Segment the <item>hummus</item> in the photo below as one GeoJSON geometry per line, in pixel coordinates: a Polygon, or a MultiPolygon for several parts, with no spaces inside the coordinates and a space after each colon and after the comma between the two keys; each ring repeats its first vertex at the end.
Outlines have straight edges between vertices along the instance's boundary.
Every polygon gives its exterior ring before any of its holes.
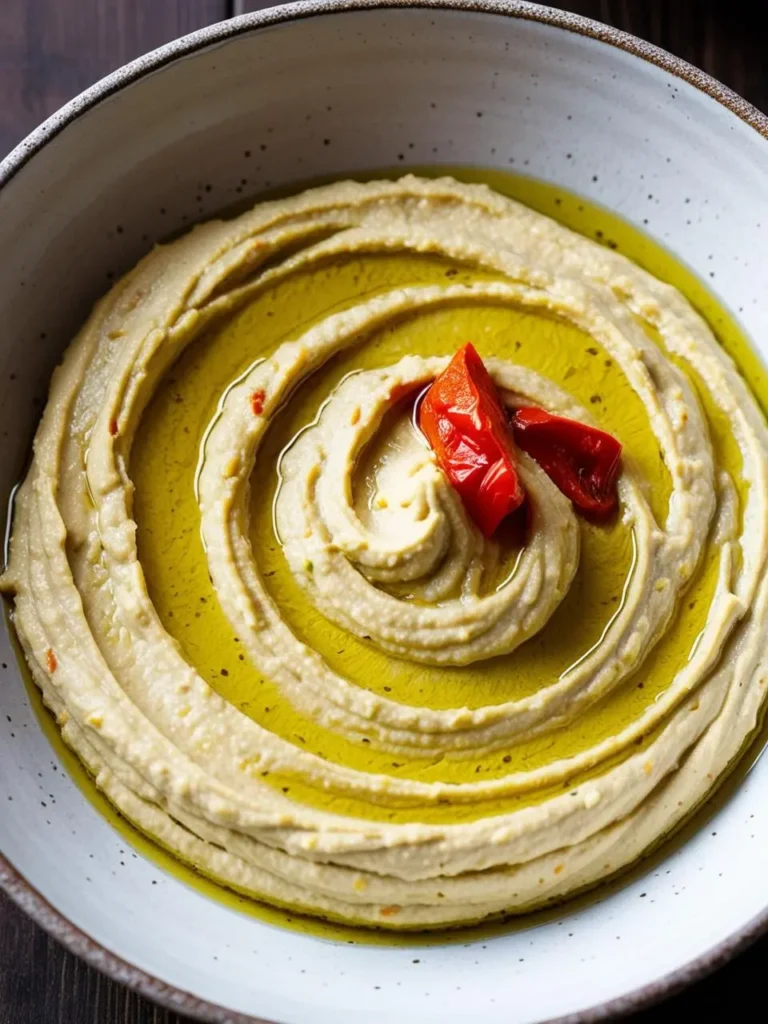
{"type": "Polygon", "coordinates": [[[263,204],[233,220],[210,222],[151,252],[101,300],[55,372],[27,477],[18,493],[4,589],[14,596],[13,619],[32,672],[65,737],[117,809],[148,835],[227,886],[312,914],[387,928],[442,927],[530,909],[582,889],[637,859],[703,800],[755,730],[765,690],[768,581],[768,433],[756,401],[707,325],[680,294],[629,260],[482,186],[407,177],[395,182],[339,183],[263,204]],[[607,428],[625,445],[618,521],[602,528],[583,521],[533,460],[519,458],[531,512],[526,538],[487,542],[475,528],[412,422],[413,402],[447,363],[468,325],[506,404],[544,408],[607,428]],[[351,286],[342,302],[332,283],[346,274],[351,286]]]}

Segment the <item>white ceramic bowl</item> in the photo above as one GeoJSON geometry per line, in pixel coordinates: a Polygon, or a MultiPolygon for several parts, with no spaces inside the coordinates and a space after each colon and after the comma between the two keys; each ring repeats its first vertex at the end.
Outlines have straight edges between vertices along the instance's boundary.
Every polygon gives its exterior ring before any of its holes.
{"type": "MultiPolygon", "coordinates": [[[[96,297],[155,240],[208,215],[248,191],[322,174],[409,164],[468,164],[519,169],[582,194],[615,210],[669,247],[712,287],[765,354],[768,350],[768,120],[710,78],[644,43],[580,18],[521,3],[451,0],[402,6],[318,1],[225,22],[171,44],[105,79],[38,128],[0,167],[0,434],[0,494],[7,496],[22,470],[51,369],[96,297]]],[[[416,949],[339,945],[272,928],[207,898],[135,856],[67,778],[32,713],[5,635],[0,681],[0,881],[40,923],[95,965],[165,1004],[212,1021],[328,1022],[481,1020],[517,1024],[574,1014],[581,1021],[642,1004],[698,975],[768,926],[768,760],[758,764],[713,821],[663,862],[598,902],[494,939],[416,949]]]]}

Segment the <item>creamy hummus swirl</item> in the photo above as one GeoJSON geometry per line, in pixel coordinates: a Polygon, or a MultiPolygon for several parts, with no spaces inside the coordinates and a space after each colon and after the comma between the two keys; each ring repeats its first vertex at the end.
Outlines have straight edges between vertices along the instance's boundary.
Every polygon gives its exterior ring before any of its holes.
{"type": "MultiPolygon", "coordinates": [[[[314,914],[390,928],[439,927],[527,909],[579,890],[635,860],[701,802],[756,727],[766,681],[768,435],[755,400],[708,327],[680,294],[620,256],[481,186],[406,177],[397,182],[341,183],[257,206],[237,219],[206,224],[151,253],[100,302],[55,373],[29,473],[18,494],[4,588],[14,596],[14,621],[35,679],[69,743],[119,810],[148,834],[227,885],[314,914]],[[531,512],[524,540],[510,551],[478,534],[412,422],[413,403],[452,355],[412,352],[374,365],[354,359],[400,325],[467,307],[516,310],[586,336],[636,403],[667,483],[663,502],[627,437],[617,530],[630,538],[632,556],[619,594],[611,596],[598,637],[569,665],[534,688],[506,689],[498,700],[456,702],[393,693],[403,665],[448,693],[456,672],[499,672],[551,628],[604,535],[581,524],[569,503],[531,459],[520,457],[531,512]],[[223,695],[221,683],[201,670],[154,599],[134,516],[134,442],[177,360],[272,291],[350,259],[364,261],[396,254],[468,269],[470,278],[360,288],[351,301],[312,317],[297,306],[290,334],[263,349],[254,343],[253,362],[221,389],[215,414],[200,426],[198,464],[187,471],[206,569],[254,690],[267,684],[278,700],[254,715],[223,695]],[[374,658],[390,681],[348,674],[289,622],[253,539],[252,507],[273,489],[274,536],[286,574],[316,612],[374,658]],[[312,416],[273,461],[268,440],[309,382],[343,356],[354,367],[330,387],[312,416]],[[684,643],[689,620],[699,631],[684,643]]],[[[557,380],[524,364],[508,342],[485,361],[507,405],[532,404],[591,423],[595,411],[568,389],[584,353],[573,353],[573,372],[557,380]]]]}
{"type": "MultiPolygon", "coordinates": [[[[577,566],[579,535],[572,507],[534,462],[524,459],[521,472],[529,493],[534,521],[528,543],[512,576],[487,597],[477,594],[484,572],[483,543],[462,509],[462,503],[407,420],[389,441],[389,451],[381,455],[384,486],[379,488],[371,513],[355,506],[351,476],[393,396],[422,388],[445,367],[446,361],[408,357],[389,371],[368,371],[348,377],[325,405],[316,423],[307,428],[280,460],[282,483],[275,505],[277,531],[292,570],[301,576],[324,613],[351,631],[372,637],[383,648],[413,660],[459,664],[511,651],[545,623],[571,581],[577,566]],[[383,592],[371,582],[412,582],[418,606],[383,592]]],[[[215,431],[230,436],[229,410],[239,399],[230,397],[215,431]]]]}

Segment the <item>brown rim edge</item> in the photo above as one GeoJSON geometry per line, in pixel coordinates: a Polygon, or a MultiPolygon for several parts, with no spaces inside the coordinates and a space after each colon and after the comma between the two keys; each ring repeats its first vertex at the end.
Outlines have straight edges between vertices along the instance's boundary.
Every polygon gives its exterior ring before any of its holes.
{"type": "Polygon", "coordinates": [[[0,854],[0,887],[20,909],[69,951],[86,961],[89,965],[116,981],[172,1011],[212,1024],[271,1024],[265,1020],[236,1012],[198,998],[147,973],[110,952],[67,919],[57,910],[0,854]]]}
{"type": "MultiPolygon", "coordinates": [[[[173,41],[116,70],[70,101],[26,137],[0,164],[0,190],[5,186],[37,152],[69,125],[104,100],[126,86],[186,55],[257,29],[326,14],[398,8],[426,8],[494,14],[539,22],[606,43],[640,58],[685,81],[720,103],[768,141],[768,117],[732,90],[693,65],[644,40],[586,17],[520,0],[305,0],[219,22],[173,41]]],[[[0,852],[0,888],[47,933],[94,968],[166,1008],[210,1024],[271,1024],[266,1020],[224,1008],[171,985],[126,962],[88,936],[51,905],[0,852]]],[[[720,967],[768,932],[768,907],[736,933],[686,965],[656,981],[604,1003],[541,1024],[594,1024],[633,1013],[671,996],[720,967]]]]}

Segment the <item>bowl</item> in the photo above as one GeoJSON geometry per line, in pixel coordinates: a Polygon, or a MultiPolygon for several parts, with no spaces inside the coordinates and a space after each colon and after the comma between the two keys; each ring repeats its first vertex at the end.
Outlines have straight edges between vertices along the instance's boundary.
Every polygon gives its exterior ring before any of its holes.
{"type": "MultiPolygon", "coordinates": [[[[321,0],[237,18],[178,40],[112,74],[57,113],[0,164],[0,248],[9,255],[0,267],[0,432],[0,492],[5,503],[24,468],[51,371],[95,299],[154,243],[254,193],[323,175],[438,164],[519,170],[610,208],[669,249],[710,287],[764,354],[768,351],[768,308],[764,286],[768,247],[768,119],[703,73],[639,40],[578,17],[527,3],[461,0],[410,3],[321,0]]],[[[648,1003],[709,970],[768,927],[768,883],[764,854],[768,838],[768,763],[758,760],[713,806],[707,825],[596,897],[481,938],[472,933],[381,945],[337,943],[274,927],[191,887],[144,856],[104,819],[67,773],[64,754],[22,680],[9,635],[2,633],[0,696],[0,880],[12,897],[59,940],[98,968],[168,1006],[204,1020],[305,1022],[483,1020],[508,1024],[559,1018],[589,1022],[648,1003]]]]}

